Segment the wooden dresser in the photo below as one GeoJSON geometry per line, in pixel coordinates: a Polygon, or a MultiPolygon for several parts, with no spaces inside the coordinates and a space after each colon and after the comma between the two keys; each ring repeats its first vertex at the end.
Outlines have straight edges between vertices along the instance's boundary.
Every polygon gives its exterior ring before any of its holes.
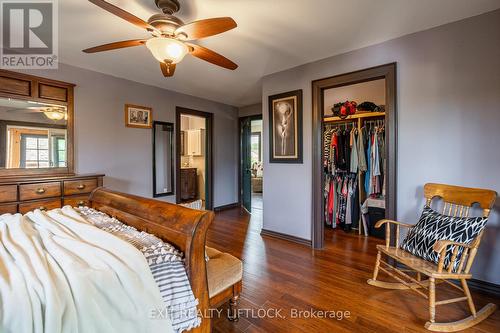
{"type": "Polygon", "coordinates": [[[197,199],[198,195],[197,186],[197,168],[181,168],[180,173],[180,183],[181,201],[186,201],[193,200],[197,199]]]}
{"type": "Polygon", "coordinates": [[[29,211],[36,209],[47,210],[61,207],[65,205],[79,206],[88,204],[89,194],[96,188],[102,185],[104,175],[100,174],[92,174],[88,175],[60,176],[30,178],[26,177],[20,178],[4,179],[0,179],[0,214],[18,212],[23,214],[29,211]]]}

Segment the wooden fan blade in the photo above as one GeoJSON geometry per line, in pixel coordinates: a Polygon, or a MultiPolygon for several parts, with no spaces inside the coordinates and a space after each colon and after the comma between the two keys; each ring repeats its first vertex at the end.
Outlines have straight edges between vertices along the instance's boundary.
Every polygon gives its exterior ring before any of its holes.
{"type": "Polygon", "coordinates": [[[88,53],[93,53],[106,51],[123,48],[132,47],[137,46],[144,45],[145,41],[145,40],[140,39],[142,40],[131,40],[115,42],[98,46],[90,48],[83,50],[83,52],[88,53]]]}
{"type": "Polygon", "coordinates": [[[184,25],[175,30],[175,35],[183,34],[187,35],[187,40],[193,40],[207,37],[219,34],[237,27],[236,22],[232,18],[228,17],[222,17],[218,18],[214,18],[201,20],[192,22],[184,25]]]}
{"type": "Polygon", "coordinates": [[[176,64],[168,64],[161,62],[163,63],[160,63],[161,70],[164,76],[166,77],[170,77],[174,75],[176,67],[176,64]]]}
{"type": "Polygon", "coordinates": [[[190,54],[196,57],[211,63],[231,70],[235,70],[238,66],[238,65],[221,55],[209,49],[199,45],[189,43],[185,43],[191,48],[190,54]]]}
{"type": "Polygon", "coordinates": [[[89,0],[90,2],[111,13],[137,26],[151,31],[157,30],[155,28],[143,20],[128,12],[103,0],[89,0]]]}

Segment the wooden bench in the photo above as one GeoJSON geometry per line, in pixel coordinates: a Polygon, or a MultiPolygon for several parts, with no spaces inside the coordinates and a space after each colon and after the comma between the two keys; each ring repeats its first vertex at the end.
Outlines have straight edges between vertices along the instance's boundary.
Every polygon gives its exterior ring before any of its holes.
{"type": "Polygon", "coordinates": [[[217,250],[213,248],[207,247],[206,252],[209,259],[207,263],[207,271],[208,287],[211,307],[216,308],[229,300],[229,310],[227,318],[231,321],[237,321],[239,316],[237,308],[239,297],[242,287],[242,274],[243,270],[241,260],[229,254],[217,250]]]}

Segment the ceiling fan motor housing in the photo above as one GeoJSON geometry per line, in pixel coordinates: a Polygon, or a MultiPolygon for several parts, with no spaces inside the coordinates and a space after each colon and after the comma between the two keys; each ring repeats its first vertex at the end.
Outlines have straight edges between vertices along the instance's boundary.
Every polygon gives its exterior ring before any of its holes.
{"type": "Polygon", "coordinates": [[[174,35],[175,30],[184,24],[184,22],[178,18],[172,15],[168,14],[155,14],[148,19],[148,23],[166,35],[174,35]]]}
{"type": "Polygon", "coordinates": [[[178,0],[155,0],[155,5],[163,11],[163,13],[171,15],[176,12],[180,10],[180,5],[178,0]]]}

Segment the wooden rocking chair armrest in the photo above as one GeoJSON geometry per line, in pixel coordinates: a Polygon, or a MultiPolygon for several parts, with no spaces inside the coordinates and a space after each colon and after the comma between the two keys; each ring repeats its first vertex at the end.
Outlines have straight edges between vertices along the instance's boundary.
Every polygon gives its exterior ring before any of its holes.
{"type": "Polygon", "coordinates": [[[375,225],[375,228],[379,228],[384,224],[388,223],[397,225],[402,226],[408,228],[410,228],[414,226],[414,225],[409,224],[396,221],[387,219],[381,219],[383,220],[379,220],[375,225]]]}
{"type": "MultiPolygon", "coordinates": [[[[393,224],[396,226],[395,235],[395,247],[399,247],[399,245],[400,227],[404,227],[409,229],[413,227],[415,225],[412,225],[392,220],[386,219],[381,219],[383,220],[379,220],[375,225],[375,228],[379,228],[384,224],[393,224]]],[[[391,244],[391,238],[390,225],[385,229],[386,235],[385,239],[386,243],[386,249],[387,247],[388,249],[391,244]]]]}
{"type": "Polygon", "coordinates": [[[447,247],[450,245],[458,246],[471,249],[473,248],[473,246],[469,244],[461,243],[448,240],[437,240],[433,246],[433,250],[438,253],[443,253],[441,252],[446,251],[447,247]]]}

